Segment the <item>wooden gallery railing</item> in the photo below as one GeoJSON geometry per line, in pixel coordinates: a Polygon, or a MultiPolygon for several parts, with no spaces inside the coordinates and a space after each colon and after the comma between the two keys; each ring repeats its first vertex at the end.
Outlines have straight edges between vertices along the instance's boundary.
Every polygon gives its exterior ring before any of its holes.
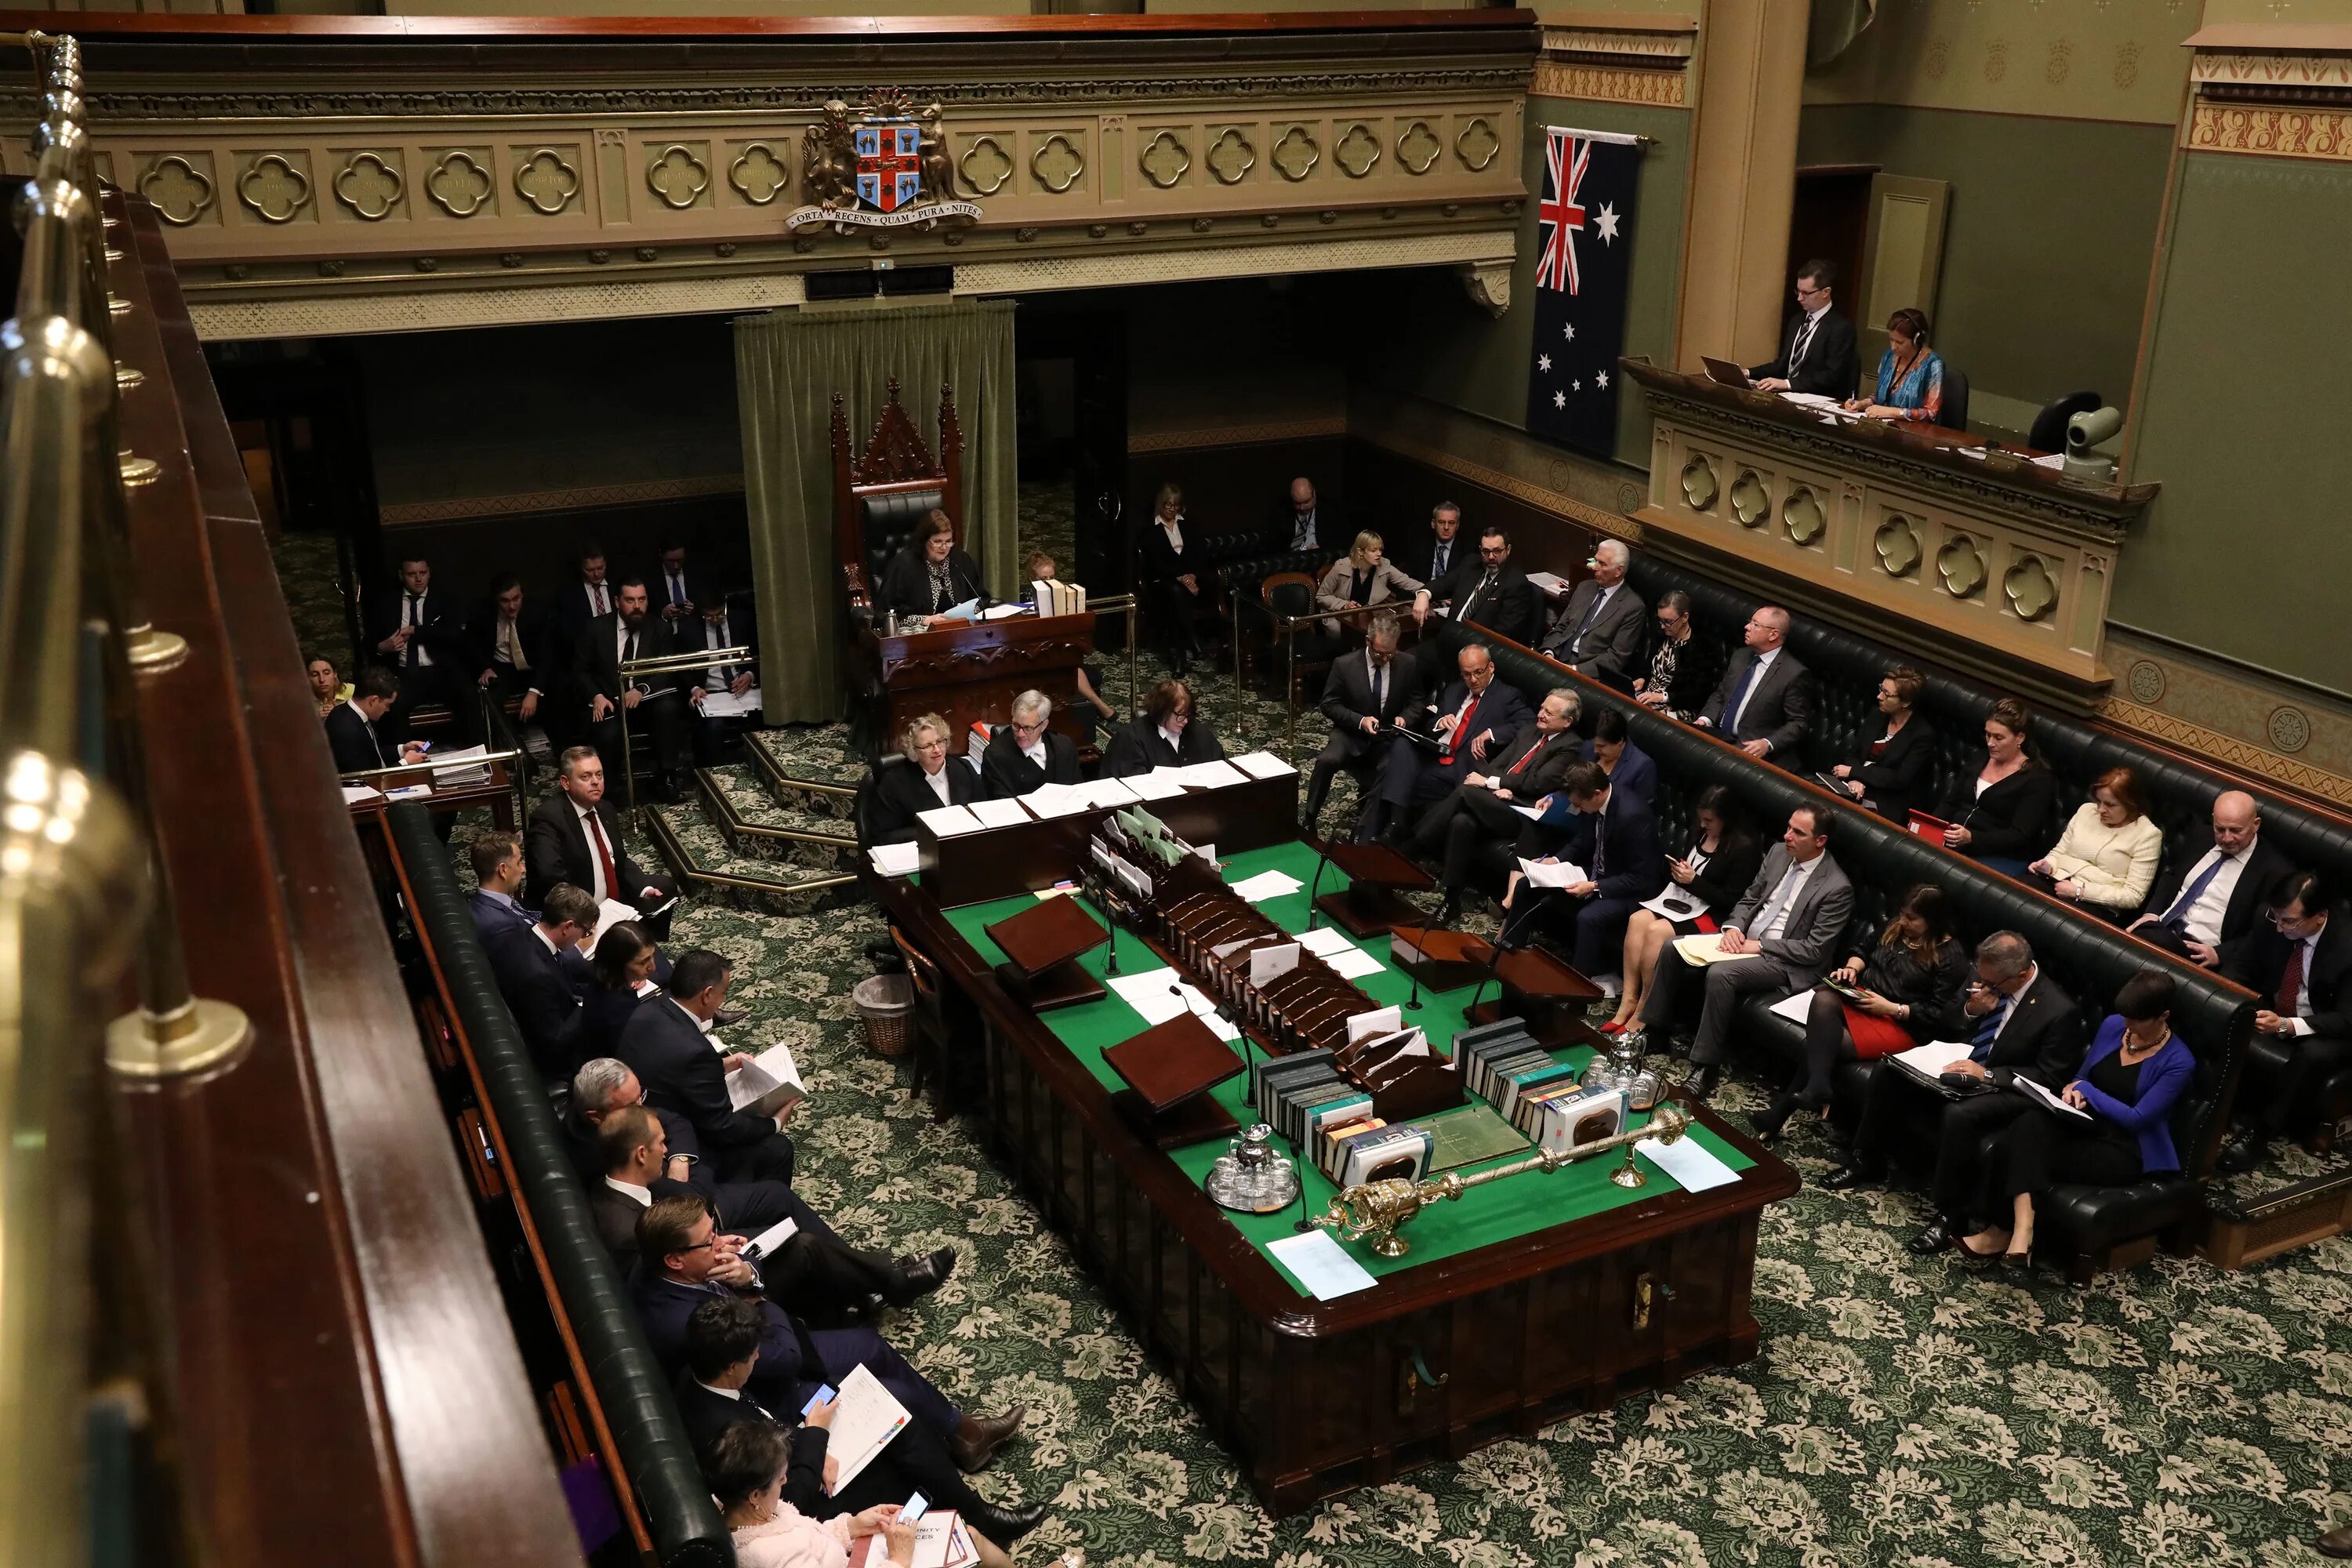
{"type": "Polygon", "coordinates": [[[28,49],[42,87],[33,177],[17,204],[25,249],[13,317],[0,330],[0,1563],[295,1563],[330,1552],[345,1565],[558,1563],[580,1557],[456,1164],[442,1133],[261,531],[151,206],[98,180],[84,118],[80,51],[68,37],[0,35],[0,50],[28,49]]]}

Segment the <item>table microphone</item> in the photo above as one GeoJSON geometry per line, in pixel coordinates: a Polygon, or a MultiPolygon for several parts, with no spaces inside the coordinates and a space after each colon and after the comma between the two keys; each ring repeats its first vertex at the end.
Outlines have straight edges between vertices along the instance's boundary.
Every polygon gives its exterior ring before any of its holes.
{"type": "Polygon", "coordinates": [[[1317,839],[1318,861],[1310,887],[1309,917],[1306,930],[1316,930],[1321,910],[1316,901],[1319,888],[1319,880],[1324,868],[1329,862],[1328,850],[1328,839],[1318,835],[1317,839]]]}
{"type": "MultiPolygon", "coordinates": [[[[1441,903],[1440,910],[1429,912],[1418,932],[1418,939],[1413,944],[1416,952],[1425,960],[1425,938],[1444,909],[1441,903]]],[[[1411,971],[1412,984],[1408,1002],[1404,1005],[1407,1010],[1421,1010],[1423,1005],[1418,994],[1419,980],[1418,966],[1413,966],[1411,971]]]]}

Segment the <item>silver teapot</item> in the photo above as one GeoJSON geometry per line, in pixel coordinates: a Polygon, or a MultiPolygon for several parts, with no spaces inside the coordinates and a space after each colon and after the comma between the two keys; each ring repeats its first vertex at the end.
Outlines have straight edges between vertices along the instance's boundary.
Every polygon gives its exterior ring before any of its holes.
{"type": "Polygon", "coordinates": [[[1297,1200],[1301,1190],[1300,1178],[1292,1162],[1279,1153],[1273,1143],[1273,1130],[1264,1122],[1250,1127],[1230,1142],[1228,1152],[1214,1161],[1203,1185],[1207,1195],[1221,1206],[1237,1212],[1259,1214],[1276,1213],[1297,1200]]]}

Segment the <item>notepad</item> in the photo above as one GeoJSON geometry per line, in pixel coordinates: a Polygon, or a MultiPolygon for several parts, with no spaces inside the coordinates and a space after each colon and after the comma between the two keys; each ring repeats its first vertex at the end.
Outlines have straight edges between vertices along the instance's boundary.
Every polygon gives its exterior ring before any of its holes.
{"type": "Polygon", "coordinates": [[[1318,1300],[1329,1300],[1372,1287],[1378,1281],[1328,1233],[1318,1228],[1307,1234],[1286,1237],[1266,1243],[1265,1249],[1318,1300]]]}
{"type": "Polygon", "coordinates": [[[929,827],[937,837],[946,837],[981,830],[982,824],[966,805],[951,805],[918,813],[918,821],[929,827]]]}
{"type": "Polygon", "coordinates": [[[1685,1136],[1668,1145],[1654,1138],[1642,1140],[1633,1144],[1636,1151],[1678,1184],[1685,1192],[1696,1193],[1738,1182],[1739,1174],[1690,1137],[1685,1136]]]}
{"type": "Polygon", "coordinates": [[[1221,760],[1192,764],[1181,770],[1182,782],[1189,786],[1209,788],[1221,787],[1246,782],[1248,776],[1228,763],[1221,760]]]}
{"type": "Polygon", "coordinates": [[[831,1490],[836,1496],[860,1474],[911,1421],[910,1414],[865,1364],[856,1365],[842,1380],[827,1453],[838,1462],[838,1472],[831,1490]]]}
{"type": "Polygon", "coordinates": [[[996,828],[1014,826],[1033,820],[1018,797],[979,801],[972,803],[968,809],[984,827],[996,828]]]}
{"type": "Polygon", "coordinates": [[[869,848],[869,859],[878,875],[888,877],[901,877],[915,874],[919,868],[919,847],[915,842],[875,845],[869,848]]]}
{"type": "Polygon", "coordinates": [[[1259,751],[1231,759],[1232,765],[1253,779],[1263,779],[1297,773],[1296,768],[1278,755],[1267,751],[1259,751]]]}
{"type": "Polygon", "coordinates": [[[1253,903],[1287,895],[1299,889],[1304,884],[1297,879],[1278,870],[1268,870],[1231,885],[1231,891],[1237,897],[1253,903]]]}
{"type": "Polygon", "coordinates": [[[1334,927],[1321,926],[1299,934],[1298,944],[1307,951],[1328,959],[1337,953],[1355,950],[1353,942],[1345,932],[1334,927]]]}

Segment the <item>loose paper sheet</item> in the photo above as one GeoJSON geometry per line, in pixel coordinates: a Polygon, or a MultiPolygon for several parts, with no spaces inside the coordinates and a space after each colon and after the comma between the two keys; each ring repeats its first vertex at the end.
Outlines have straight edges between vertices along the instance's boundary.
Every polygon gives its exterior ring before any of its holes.
{"type": "Polygon", "coordinates": [[[1355,950],[1355,945],[1346,932],[1335,927],[1320,926],[1300,934],[1297,939],[1299,945],[1308,952],[1328,959],[1337,953],[1355,950]]]}
{"type": "Polygon", "coordinates": [[[996,828],[1013,826],[1033,820],[1018,797],[973,802],[968,809],[984,827],[996,828]]]}
{"type": "Polygon", "coordinates": [[[1180,768],[1161,767],[1144,774],[1129,776],[1125,782],[1135,795],[1146,802],[1180,796],[1185,792],[1180,768]]]}
{"type": "Polygon", "coordinates": [[[706,718],[757,717],[761,710],[761,688],[754,684],[740,697],[730,691],[707,691],[699,710],[706,718]]]}
{"type": "Polygon", "coordinates": [[[1289,894],[1305,886],[1298,879],[1278,870],[1269,870],[1231,885],[1233,893],[1245,901],[1253,903],[1289,894]]]}
{"type": "Polygon", "coordinates": [[[1233,765],[1252,778],[1261,779],[1293,774],[1297,772],[1296,768],[1278,755],[1267,751],[1259,751],[1231,759],[1233,765]]]}
{"type": "Polygon", "coordinates": [[[1685,1136],[1668,1145],[1654,1138],[1637,1141],[1635,1150],[1672,1178],[1686,1192],[1696,1193],[1738,1182],[1739,1175],[1692,1138],[1685,1136]]]}
{"type": "Polygon", "coordinates": [[[1267,1244],[1266,1248],[1318,1300],[1328,1300],[1372,1287],[1377,1281],[1326,1231],[1318,1229],[1307,1234],[1282,1237],[1267,1244]]]}
{"type": "Polygon", "coordinates": [[[948,805],[918,813],[918,821],[929,826],[938,837],[946,837],[978,831],[982,825],[966,805],[948,805]]]}
{"type": "Polygon", "coordinates": [[[869,859],[878,874],[887,877],[901,877],[914,874],[919,869],[919,849],[916,842],[874,845],[869,850],[869,859]]]}
{"type": "Polygon", "coordinates": [[[1563,889],[1587,879],[1581,868],[1570,862],[1532,860],[1521,858],[1517,864],[1531,885],[1544,888],[1563,889]]]}
{"type": "Polygon", "coordinates": [[[1189,786],[1207,788],[1222,787],[1247,782],[1247,775],[1223,760],[1192,764],[1181,770],[1183,783],[1189,786]]]}
{"type": "Polygon", "coordinates": [[[1326,956],[1326,963],[1336,973],[1344,978],[1356,979],[1381,972],[1383,965],[1371,954],[1351,945],[1344,952],[1326,956]]]}
{"type": "Polygon", "coordinates": [[[1812,995],[1811,990],[1808,989],[1795,994],[1773,1005],[1769,1011],[1803,1026],[1808,1024],[1812,995]]]}

